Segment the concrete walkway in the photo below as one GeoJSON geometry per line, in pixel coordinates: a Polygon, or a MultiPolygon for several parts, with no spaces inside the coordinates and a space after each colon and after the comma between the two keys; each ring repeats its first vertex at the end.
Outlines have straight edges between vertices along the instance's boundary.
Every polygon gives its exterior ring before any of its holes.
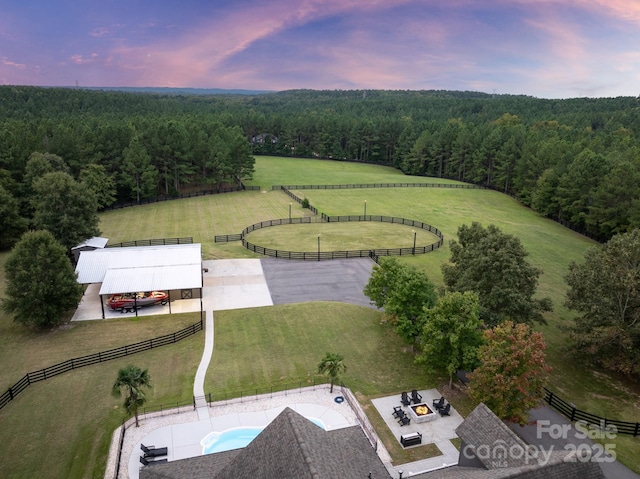
{"type": "Polygon", "coordinates": [[[204,389],[204,383],[207,370],[212,356],[214,343],[214,320],[213,311],[206,305],[205,338],[205,343],[201,360],[197,370],[194,382],[194,389],[193,394],[196,399],[196,406],[200,421],[209,417],[209,409],[206,401],[204,389]]]}
{"type": "Polygon", "coordinates": [[[207,370],[210,363],[214,347],[214,310],[236,309],[250,307],[267,306],[273,304],[262,269],[260,260],[254,259],[245,259],[233,260],[215,260],[203,261],[203,267],[208,271],[203,276],[203,308],[206,314],[205,329],[205,342],[201,361],[197,370],[194,382],[193,394],[195,399],[198,415],[201,420],[209,418],[209,411],[205,396],[204,384],[207,370]]]}

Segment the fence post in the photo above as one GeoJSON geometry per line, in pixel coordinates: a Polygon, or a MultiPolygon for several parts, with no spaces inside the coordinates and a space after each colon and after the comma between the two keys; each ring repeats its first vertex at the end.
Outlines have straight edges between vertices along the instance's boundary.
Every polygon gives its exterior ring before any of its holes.
{"type": "Polygon", "coordinates": [[[640,424],[638,421],[635,425],[634,434],[633,432],[633,437],[635,437],[639,435],[640,433],[640,424]]]}

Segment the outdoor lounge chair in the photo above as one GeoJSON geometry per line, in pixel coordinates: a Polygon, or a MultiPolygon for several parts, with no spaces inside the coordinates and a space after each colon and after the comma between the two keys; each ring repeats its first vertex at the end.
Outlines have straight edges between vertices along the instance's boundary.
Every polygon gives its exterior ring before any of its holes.
{"type": "Polygon", "coordinates": [[[162,456],[166,456],[168,453],[168,447],[156,448],[153,446],[148,447],[141,443],[141,449],[144,453],[144,458],[150,458],[162,456]]]}
{"type": "Polygon", "coordinates": [[[438,410],[439,410],[445,406],[445,399],[443,396],[438,400],[433,399],[433,406],[438,410]]]}
{"type": "Polygon", "coordinates": [[[418,404],[422,402],[422,397],[418,392],[418,391],[414,389],[411,393],[411,398],[414,403],[414,404],[418,404]]]}
{"type": "Polygon", "coordinates": [[[398,420],[398,422],[400,425],[401,426],[409,425],[410,423],[410,418],[406,416],[405,416],[398,420]]]}
{"type": "Polygon", "coordinates": [[[447,405],[439,409],[439,412],[441,416],[449,416],[450,414],[450,408],[451,408],[450,404],[447,404],[447,405]]]}
{"type": "Polygon", "coordinates": [[[152,460],[150,461],[141,456],[139,457],[140,461],[143,465],[144,466],[151,466],[157,464],[164,463],[168,463],[167,459],[162,459],[152,460]]]}
{"type": "Polygon", "coordinates": [[[411,404],[411,400],[408,395],[407,392],[402,392],[401,397],[401,403],[405,406],[407,406],[411,404]]]}
{"type": "Polygon", "coordinates": [[[395,406],[394,409],[393,416],[394,416],[399,419],[405,416],[405,413],[400,406],[395,406]]]}

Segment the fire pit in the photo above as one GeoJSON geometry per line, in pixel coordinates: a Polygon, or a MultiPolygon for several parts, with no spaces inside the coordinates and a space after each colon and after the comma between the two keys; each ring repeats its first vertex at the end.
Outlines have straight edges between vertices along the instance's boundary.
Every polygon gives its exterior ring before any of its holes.
{"type": "Polygon", "coordinates": [[[436,419],[437,415],[425,402],[420,404],[414,405],[409,408],[409,413],[413,422],[418,423],[428,422],[436,419]]]}

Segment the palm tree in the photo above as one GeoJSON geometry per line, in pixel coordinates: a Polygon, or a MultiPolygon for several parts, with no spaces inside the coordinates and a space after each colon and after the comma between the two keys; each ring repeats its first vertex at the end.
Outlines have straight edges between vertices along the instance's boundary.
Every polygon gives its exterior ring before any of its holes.
{"type": "Polygon", "coordinates": [[[141,389],[144,387],[151,387],[151,383],[147,368],[143,370],[136,366],[130,365],[122,368],[118,372],[118,376],[112,388],[112,393],[114,397],[120,397],[123,386],[127,393],[124,403],[124,407],[129,414],[135,415],[136,428],[139,426],[138,419],[138,408],[144,405],[146,398],[145,392],[141,389]]]}
{"type": "Polygon", "coordinates": [[[327,352],[325,356],[318,365],[318,373],[329,375],[331,382],[330,393],[333,393],[333,387],[335,382],[342,373],[346,372],[346,366],[344,363],[344,358],[341,354],[327,352]]]}

